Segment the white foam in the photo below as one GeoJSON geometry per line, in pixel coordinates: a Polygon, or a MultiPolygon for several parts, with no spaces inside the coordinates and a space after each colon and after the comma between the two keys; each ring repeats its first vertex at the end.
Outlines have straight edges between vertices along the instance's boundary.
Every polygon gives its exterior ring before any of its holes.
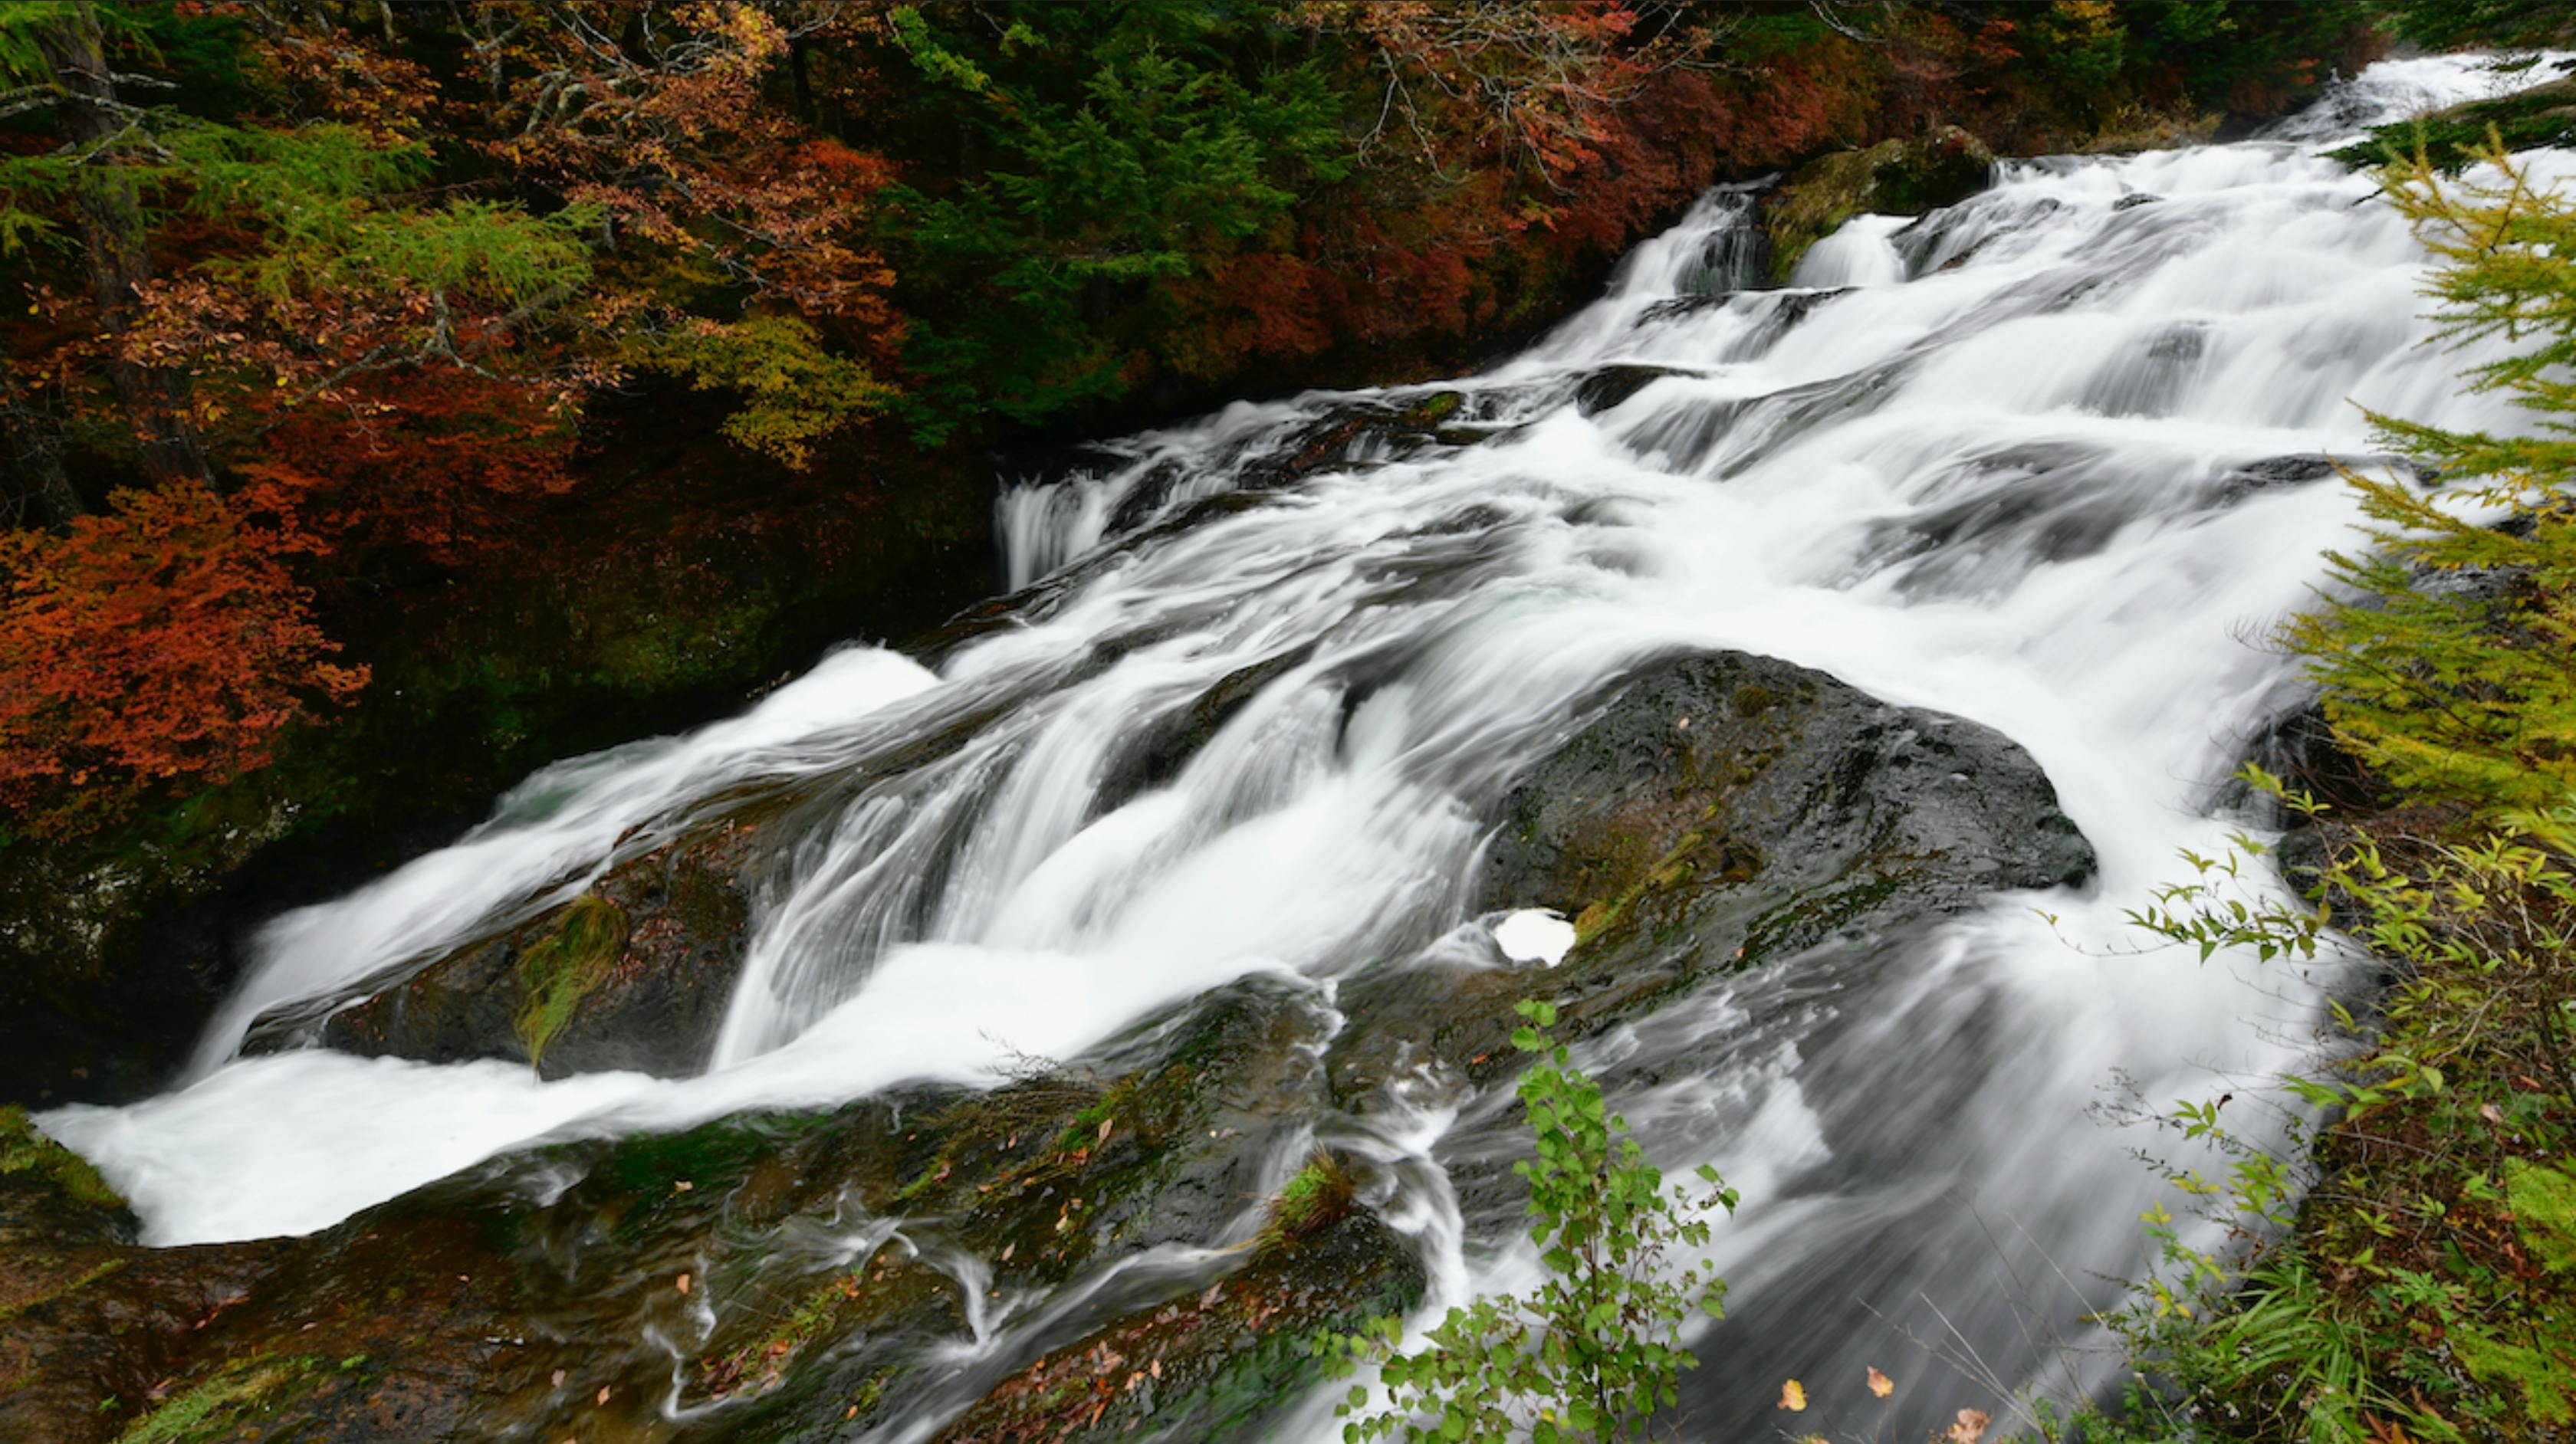
{"type": "Polygon", "coordinates": [[[1493,938],[1506,957],[1516,961],[1540,963],[1548,967],[1556,967],[1579,939],[1576,927],[1555,911],[1543,909],[1523,909],[1504,916],[1492,928],[1493,938]]]}

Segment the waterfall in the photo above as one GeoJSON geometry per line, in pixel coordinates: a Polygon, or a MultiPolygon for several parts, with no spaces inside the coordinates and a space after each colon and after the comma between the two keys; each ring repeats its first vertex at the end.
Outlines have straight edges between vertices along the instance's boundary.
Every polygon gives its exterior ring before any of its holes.
{"type": "MultiPolygon", "coordinates": [[[[2036,756],[2102,861],[2085,889],[2009,896],[1888,949],[1833,951],[1721,980],[1580,1050],[1667,1171],[1713,1161],[1746,1199],[1716,1241],[1733,1317],[1701,1338],[1683,1409],[1707,1438],[1771,1438],[1780,1380],[1896,1373],[1933,1406],[1938,1367],[1902,1335],[1972,1352],[2000,1379],[2076,1393],[2100,1381],[2078,1320],[2146,1262],[2137,1220],[2160,1188],[2089,1107],[2122,1079],[2150,1106],[2259,1088],[2309,1049],[2328,976],[2148,952],[2121,918],[2177,872],[2176,849],[2225,850],[2224,779],[2298,687],[2293,662],[2245,640],[2306,601],[2356,512],[2323,467],[2265,467],[2284,458],[2370,459],[2361,405],[2449,426],[2512,427],[2500,402],[2459,393],[2471,353],[2424,346],[2424,254],[2366,177],[2316,154],[2356,126],[2492,84],[2470,59],[2386,63],[2268,138],[2141,155],[2008,162],[1990,191],[1917,220],[1861,216],[1803,258],[1791,285],[1763,290],[1749,190],[1720,190],[1628,259],[1603,299],[1506,364],[1455,382],[1252,404],[1105,445],[1077,474],[1021,480],[999,502],[1016,605],[930,666],[875,648],[843,651],[731,723],[558,764],[525,782],[470,836],[342,899],[278,918],[183,1088],[128,1108],[63,1108],[42,1119],[132,1198],[156,1244],[305,1231],[531,1139],[667,1128],[748,1108],[834,1105],[913,1078],[990,1083],[1014,1052],[1073,1058],[1204,989],[1263,974],[1329,1008],[1341,979],[1434,948],[1462,925],[1490,807],[1605,678],[1674,645],[1741,648],[1824,670],[1882,698],[1988,723],[2036,756]],[[712,1068],[693,1079],[603,1073],[544,1083],[522,1068],[240,1050],[259,1020],[309,1018],[565,897],[749,788],[796,799],[712,1068]],[[1137,740],[1247,672],[1267,679],[1177,771],[1135,780],[1137,740]]],[[[1312,1134],[1382,1161],[1400,1184],[1385,1210],[1424,1250],[1439,1304],[1535,1276],[1508,1197],[1478,1186],[1520,1140],[1507,1094],[1450,1093],[1390,1111],[1317,1115],[1312,1134]]],[[[977,1328],[994,1349],[1049,1305],[1003,1300],[977,1328]]],[[[872,1437],[922,1439],[942,1422],[926,1400],[872,1437]]],[[[1316,1411],[1287,1427],[1337,1438],[1316,1411]]]]}

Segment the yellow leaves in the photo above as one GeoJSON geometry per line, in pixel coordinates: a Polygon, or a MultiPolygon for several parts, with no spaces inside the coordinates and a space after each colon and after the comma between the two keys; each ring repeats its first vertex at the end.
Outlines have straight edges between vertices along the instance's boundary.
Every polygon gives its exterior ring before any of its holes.
{"type": "MultiPolygon", "coordinates": [[[[1808,1408],[1809,1400],[1804,1386],[1799,1380],[1791,1379],[1784,1382],[1779,1400],[1776,1407],[1793,1412],[1803,1412],[1808,1408]]],[[[1895,1387],[1891,1378],[1875,1366],[1867,1368],[1867,1388],[1872,1395],[1882,1399],[1890,1397],[1895,1387]]],[[[1975,1440],[1967,1440],[1964,1444],[1975,1444],[1975,1440]]],[[[1967,1413],[1973,1411],[1962,1411],[1963,1420],[1967,1413]]]]}

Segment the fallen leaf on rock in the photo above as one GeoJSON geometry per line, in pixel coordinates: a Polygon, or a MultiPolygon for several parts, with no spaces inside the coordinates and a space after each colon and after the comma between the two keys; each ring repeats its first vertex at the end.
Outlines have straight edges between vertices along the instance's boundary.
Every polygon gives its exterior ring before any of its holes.
{"type": "Polygon", "coordinates": [[[1779,1402],[1777,1407],[1792,1411],[1804,1411],[1807,1407],[1807,1400],[1802,1384],[1794,1378],[1784,1383],[1779,1402]]]}
{"type": "Polygon", "coordinates": [[[1872,1394],[1881,1398],[1886,1398],[1892,1394],[1894,1387],[1892,1380],[1875,1366],[1868,1367],[1867,1376],[1868,1386],[1872,1394]]]}

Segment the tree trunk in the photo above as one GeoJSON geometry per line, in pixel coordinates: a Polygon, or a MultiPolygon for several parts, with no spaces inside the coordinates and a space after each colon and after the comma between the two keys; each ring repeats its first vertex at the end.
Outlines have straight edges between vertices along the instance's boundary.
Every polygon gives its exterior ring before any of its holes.
{"type": "Polygon", "coordinates": [[[0,468],[0,524],[16,526],[32,522],[58,531],[88,511],[62,467],[58,437],[49,418],[35,410],[9,370],[5,343],[0,343],[0,468]]]}
{"type": "MultiPolygon", "coordinates": [[[[112,345],[132,326],[139,313],[138,287],[153,276],[140,203],[118,140],[135,118],[117,103],[98,20],[90,5],[79,5],[37,32],[39,47],[65,94],[57,109],[63,132],[79,157],[73,195],[81,223],[96,307],[112,345]]],[[[134,430],[144,470],[155,483],[205,479],[208,471],[202,444],[190,419],[188,377],[173,368],[149,366],[112,352],[108,372],[134,430]]]]}

